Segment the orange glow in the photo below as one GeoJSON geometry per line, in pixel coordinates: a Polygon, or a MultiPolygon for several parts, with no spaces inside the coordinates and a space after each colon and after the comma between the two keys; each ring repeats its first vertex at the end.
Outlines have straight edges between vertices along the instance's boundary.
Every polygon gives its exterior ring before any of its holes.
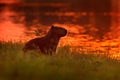
{"type": "MultiPolygon", "coordinates": [[[[68,31],[68,33],[66,37],[61,38],[59,45],[59,46],[68,45],[72,46],[74,51],[74,48],[76,48],[75,50],[82,52],[84,51],[84,53],[88,53],[109,54],[108,56],[112,57],[113,58],[119,59],[120,61],[120,50],[119,52],[120,47],[120,43],[119,41],[120,39],[115,39],[100,41],[96,39],[97,40],[93,40],[92,41],[93,37],[86,34],[81,34],[85,32],[85,30],[82,26],[70,24],[69,25],[65,24],[60,24],[54,23],[54,25],[59,26],[61,26],[67,29],[68,31]]],[[[28,41],[30,39],[37,37],[34,32],[35,30],[40,29],[41,30],[40,35],[40,37],[46,34],[48,30],[51,27],[49,26],[39,25],[38,24],[36,28],[35,26],[32,27],[28,30],[27,31],[23,24],[13,24],[12,22],[8,21],[5,22],[2,22],[0,29],[1,33],[0,31],[0,39],[3,39],[5,41],[13,40],[13,41],[17,40],[15,41],[28,41]],[[23,32],[25,32],[30,35],[27,35],[23,32]],[[39,28],[37,27],[39,26],[39,28]]]]}
{"type": "Polygon", "coordinates": [[[64,17],[62,16],[69,17],[80,18],[82,16],[86,16],[88,14],[85,12],[46,12],[45,15],[48,16],[53,16],[64,17]]]}
{"type": "MultiPolygon", "coordinates": [[[[106,40],[100,41],[96,39],[97,40],[93,40],[92,41],[93,37],[88,35],[89,34],[81,34],[85,32],[85,30],[82,26],[69,24],[70,25],[64,24],[59,24],[55,23],[54,25],[61,26],[67,29],[68,30],[68,34],[67,36],[62,38],[59,44],[59,46],[62,46],[68,44],[66,45],[74,46],[74,48],[78,48],[77,51],[81,51],[81,50],[85,52],[83,53],[98,53],[98,55],[100,51],[100,54],[109,54],[108,56],[112,57],[113,58],[119,59],[120,61],[120,50],[119,52],[120,46],[120,38],[115,39],[115,38],[108,40],[106,40]]],[[[93,28],[91,27],[90,27],[91,29],[93,28]]],[[[105,37],[107,37],[106,35],[105,37]]]]}
{"type": "MultiPolygon", "coordinates": [[[[95,34],[93,33],[98,31],[98,29],[96,27],[92,26],[92,23],[89,23],[83,26],[75,24],[61,24],[54,22],[53,25],[62,27],[67,29],[68,30],[68,34],[60,40],[59,46],[70,45],[72,51],[74,49],[82,53],[82,52],[87,53],[104,54],[108,54],[109,57],[115,58],[120,60],[120,23],[119,23],[120,21],[119,16],[120,18],[120,13],[119,9],[114,9],[117,11],[114,11],[114,10],[109,13],[107,12],[103,12],[103,15],[107,16],[111,16],[112,18],[111,22],[110,31],[105,33],[102,40],[98,40],[95,36],[91,36],[95,34]]],[[[28,28],[28,27],[24,25],[24,23],[26,16],[24,16],[24,11],[21,18],[21,14],[19,15],[18,15],[19,13],[12,11],[12,10],[9,6],[2,8],[2,10],[0,13],[0,41],[10,41],[8,40],[17,41],[23,41],[25,42],[36,37],[41,37],[45,35],[50,27],[51,26],[42,25],[41,23],[39,24],[33,25],[28,28]],[[10,17],[12,16],[16,18],[20,17],[19,21],[22,23],[14,23],[13,18],[10,17]],[[35,30],[39,30],[40,34],[41,35],[37,36],[35,34],[35,30]]],[[[96,13],[92,11],[88,12],[77,11],[75,12],[71,10],[68,10],[67,12],[67,8],[71,5],[68,3],[49,3],[45,2],[47,3],[24,3],[17,6],[26,6],[35,7],[38,9],[37,7],[49,7],[52,9],[51,7],[56,8],[56,7],[60,9],[60,11],[48,11],[44,12],[44,16],[53,16],[58,17],[61,21],[63,16],[66,20],[69,16],[71,20],[70,21],[77,22],[77,18],[79,20],[81,17],[86,16],[90,16],[90,18],[95,17],[94,15],[100,13],[96,13]]],[[[15,3],[20,2],[20,0],[0,0],[0,3],[15,3]]],[[[34,15],[30,13],[30,15],[31,15],[33,16],[34,15]]],[[[35,18],[34,23],[35,21],[35,19],[37,24],[37,21],[35,18]]],[[[94,24],[94,19],[93,21],[93,26],[94,24]]],[[[116,6],[116,4],[113,5],[116,6]]],[[[42,13],[42,12],[43,11],[39,12],[42,13]]],[[[39,13],[38,15],[40,16],[39,13]]],[[[35,16],[37,16],[36,14],[35,16]]],[[[67,21],[69,22],[69,20],[67,21]]]]}
{"type": "Polygon", "coordinates": [[[13,23],[9,21],[4,21],[6,22],[2,22],[2,25],[0,22],[0,32],[1,36],[0,34],[0,40],[4,41],[8,41],[13,40],[14,41],[18,41],[22,39],[24,35],[24,28],[22,24],[13,24],[13,23]]]}
{"type": "Polygon", "coordinates": [[[6,7],[4,7],[0,15],[0,19],[1,17],[0,22],[0,41],[11,41],[9,40],[18,41],[20,39],[22,39],[22,37],[24,34],[23,35],[24,31],[25,28],[23,24],[17,24],[13,23],[11,18],[10,17],[10,16],[14,16],[18,15],[14,12],[10,11],[10,8],[6,7]]]}
{"type": "Polygon", "coordinates": [[[0,3],[6,3],[10,4],[13,3],[17,3],[21,1],[19,0],[0,0],[0,3]]]}
{"type": "Polygon", "coordinates": [[[64,3],[66,4],[62,3],[54,3],[50,2],[52,3],[42,2],[40,3],[30,3],[24,4],[22,5],[31,6],[44,6],[57,7],[67,7],[69,4],[64,3]]]}

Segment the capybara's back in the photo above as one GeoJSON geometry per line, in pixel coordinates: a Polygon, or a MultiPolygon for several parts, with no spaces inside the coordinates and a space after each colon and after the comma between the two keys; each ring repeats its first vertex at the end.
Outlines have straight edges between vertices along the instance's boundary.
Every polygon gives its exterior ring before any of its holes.
{"type": "Polygon", "coordinates": [[[44,37],[39,38],[35,38],[29,41],[25,44],[24,49],[23,47],[24,52],[26,52],[30,50],[37,50],[44,54],[51,54],[56,51],[57,46],[59,41],[61,37],[65,36],[67,34],[67,30],[63,28],[55,26],[52,26],[48,32],[44,37]]]}

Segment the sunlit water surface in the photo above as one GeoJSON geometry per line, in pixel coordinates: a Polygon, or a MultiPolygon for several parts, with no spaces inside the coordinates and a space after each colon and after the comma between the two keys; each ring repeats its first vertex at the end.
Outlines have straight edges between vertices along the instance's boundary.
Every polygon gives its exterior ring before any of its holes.
{"type": "MultiPolygon", "coordinates": [[[[85,53],[95,53],[97,54],[102,53],[100,54],[104,53],[108,54],[110,57],[115,58],[120,60],[120,39],[119,37],[115,38],[108,39],[108,37],[110,37],[114,36],[113,33],[118,33],[115,35],[119,36],[119,31],[116,30],[115,32],[114,30],[105,34],[109,35],[107,36],[103,36],[105,37],[101,40],[95,37],[90,35],[91,34],[95,35],[94,34],[94,32],[98,30],[90,24],[84,26],[89,26],[86,28],[89,28],[89,34],[82,34],[85,33],[87,29],[83,26],[79,25],[80,24],[62,23],[54,22],[53,25],[60,26],[66,28],[68,31],[68,33],[66,37],[61,38],[60,43],[59,41],[59,46],[68,45],[72,46],[73,48],[71,49],[75,49],[82,52],[83,51],[85,53]]],[[[38,23],[36,19],[34,20],[33,21],[34,24],[27,26],[25,22],[25,17],[24,12],[16,12],[10,8],[8,7],[4,7],[0,13],[0,40],[3,41],[9,41],[18,42],[20,41],[25,42],[33,38],[37,37],[41,37],[45,35],[49,29],[52,24],[50,25],[43,25],[42,23],[38,23]],[[39,31],[39,32],[38,36],[35,31],[39,31]]],[[[67,17],[68,16],[72,16],[76,15],[75,12],[60,14],[56,15],[58,13],[53,14],[49,12],[46,12],[45,15],[54,15],[59,16],[63,15],[67,17]]],[[[82,15],[86,15],[86,13],[82,13],[82,15]]],[[[77,19],[77,16],[76,17],[77,19]]],[[[74,22],[74,19],[73,20],[74,22]]]]}

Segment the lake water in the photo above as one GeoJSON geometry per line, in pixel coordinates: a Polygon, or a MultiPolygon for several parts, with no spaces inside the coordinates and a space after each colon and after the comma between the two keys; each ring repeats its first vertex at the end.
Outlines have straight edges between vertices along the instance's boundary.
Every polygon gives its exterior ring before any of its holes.
{"type": "Polygon", "coordinates": [[[119,21],[119,14],[114,12],[112,12],[109,10],[109,6],[107,10],[99,8],[99,11],[93,10],[90,11],[88,8],[84,7],[84,8],[78,5],[73,4],[74,6],[73,8],[71,3],[47,3],[43,2],[45,3],[34,3],[24,4],[26,3],[18,4],[10,4],[6,5],[4,4],[0,4],[0,40],[3,41],[10,41],[10,40],[14,42],[18,41],[22,41],[25,42],[33,38],[38,37],[44,36],[52,25],[54,25],[66,28],[68,31],[68,33],[66,37],[62,38],[59,44],[59,46],[66,45],[70,45],[75,47],[79,47],[79,51],[80,50],[88,51],[85,53],[92,52],[105,52],[110,54],[111,55],[116,56],[116,57],[120,55],[120,41],[119,32],[120,34],[119,28],[120,30],[119,24],[115,24],[118,23],[113,20],[115,20],[119,21]],[[39,34],[36,34],[35,30],[39,32],[39,34]]]}

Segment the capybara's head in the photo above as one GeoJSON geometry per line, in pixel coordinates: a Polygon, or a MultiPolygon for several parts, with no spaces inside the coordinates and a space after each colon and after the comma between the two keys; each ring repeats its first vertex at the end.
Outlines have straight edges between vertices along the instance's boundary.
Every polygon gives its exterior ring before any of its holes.
{"type": "Polygon", "coordinates": [[[52,25],[50,30],[48,31],[53,35],[57,35],[55,36],[61,37],[65,36],[67,34],[67,30],[65,28],[57,27],[59,26],[54,26],[52,25]]]}

